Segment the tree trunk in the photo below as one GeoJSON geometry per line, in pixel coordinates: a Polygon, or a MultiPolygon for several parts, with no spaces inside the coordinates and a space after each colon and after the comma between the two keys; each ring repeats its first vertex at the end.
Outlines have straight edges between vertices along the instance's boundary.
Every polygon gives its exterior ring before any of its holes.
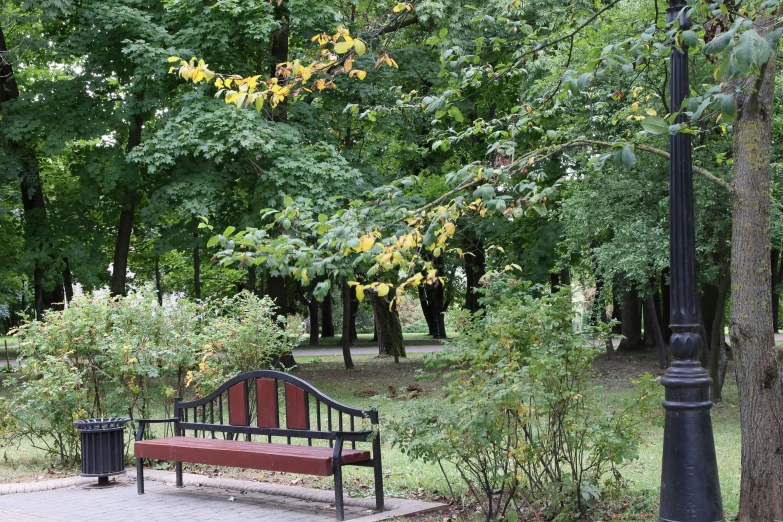
{"type": "Polygon", "coordinates": [[[622,302],[621,295],[618,290],[617,286],[615,286],[612,293],[612,312],[611,319],[616,322],[612,329],[612,333],[620,335],[622,332],[621,321],[622,323],[622,302]]]}
{"type": "MultiPolygon", "coordinates": [[[[595,302],[599,308],[599,319],[601,323],[606,324],[608,323],[607,310],[606,302],[604,300],[604,288],[603,282],[597,278],[596,285],[595,302]]],[[[607,337],[604,342],[607,356],[607,359],[611,360],[614,359],[614,347],[611,338],[607,337]]]]}
{"type": "MultiPolygon", "coordinates": [[[[736,369],[742,436],[742,469],[738,522],[764,522],[783,519],[783,402],[779,364],[775,349],[772,321],[770,250],[770,163],[771,125],[774,114],[774,92],[777,55],[773,55],[757,77],[748,79],[741,94],[737,95],[738,117],[734,124],[733,236],[731,274],[732,292],[730,334],[736,369]]],[[[770,27],[761,28],[762,35],[772,29],[772,20],[755,21],[757,28],[763,23],[770,27]]]]}
{"type": "Polygon", "coordinates": [[[395,294],[393,290],[387,296],[379,297],[375,291],[370,292],[371,301],[373,308],[378,337],[379,355],[389,355],[394,356],[395,362],[399,363],[399,356],[406,357],[402,330],[397,309],[394,307],[390,310],[391,299],[393,299],[395,294]]]}
{"type": "MultiPolygon", "coordinates": [[[[135,187],[140,180],[127,180],[123,193],[122,208],[118,225],[116,238],[110,289],[112,296],[126,295],[126,290],[128,259],[137,199],[137,192],[135,187]]],[[[137,114],[133,116],[134,124],[129,134],[125,153],[129,153],[140,144],[143,127],[143,119],[141,115],[137,114]]]]}
{"type": "Polygon", "coordinates": [[[163,306],[163,295],[161,279],[161,275],[159,261],[159,256],[155,256],[154,260],[155,282],[157,297],[159,306],[163,306]]]}
{"type": "Polygon", "coordinates": [[[246,290],[253,294],[257,295],[257,274],[255,266],[248,266],[247,271],[246,290]]]}
{"type": "MultiPolygon", "coordinates": [[[[278,0],[274,8],[274,16],[275,20],[279,25],[278,29],[272,33],[270,51],[273,62],[271,65],[270,77],[277,77],[277,64],[288,62],[289,50],[289,34],[290,36],[288,0],[278,0]]],[[[273,120],[282,122],[287,121],[287,99],[284,99],[273,111],[273,120]]]]}
{"type": "Polygon", "coordinates": [[[419,300],[422,310],[424,316],[428,327],[428,335],[434,337],[435,337],[436,333],[434,319],[430,305],[427,299],[427,294],[426,290],[424,286],[420,285],[418,288],[418,292],[419,300]]]}
{"type": "MultiPolygon", "coordinates": [[[[201,289],[200,266],[200,247],[198,241],[198,227],[196,228],[193,234],[194,241],[193,250],[193,255],[194,277],[193,281],[194,285],[194,298],[197,300],[201,300],[201,289]]],[[[194,224],[197,227],[195,216],[193,218],[194,224]]]]}
{"type": "Polygon", "coordinates": [[[72,275],[70,268],[69,262],[68,258],[63,258],[65,266],[63,270],[63,279],[64,295],[66,307],[72,301],[74,293],[72,275]]]}
{"type": "Polygon", "coordinates": [[[333,311],[332,290],[330,289],[321,305],[322,325],[322,332],[321,336],[324,338],[331,338],[335,336],[335,331],[333,315],[333,311]]]}
{"type": "Polygon", "coordinates": [[[714,319],[711,325],[710,339],[711,343],[710,349],[709,368],[710,376],[713,381],[711,388],[711,400],[716,403],[722,401],[722,390],[725,380],[728,361],[726,351],[726,346],[724,330],[725,324],[725,306],[731,281],[728,270],[723,270],[719,277],[718,293],[715,305],[714,319]]]}
{"type": "Polygon", "coordinates": [[[427,285],[426,292],[430,313],[433,319],[433,339],[445,339],[446,335],[443,308],[444,287],[438,280],[438,284],[427,285]]]}
{"type": "Polygon", "coordinates": [[[466,239],[467,243],[465,251],[466,291],[465,309],[473,313],[477,312],[480,308],[479,300],[480,294],[474,290],[479,287],[479,282],[486,272],[486,256],[482,240],[471,236],[466,239]]]}
{"type": "Polygon", "coordinates": [[[654,297],[651,293],[644,301],[643,305],[645,309],[645,321],[650,320],[650,323],[645,322],[645,330],[649,329],[651,332],[659,363],[660,369],[666,369],[669,365],[669,359],[667,349],[660,326],[658,322],[655,307],[654,297]]]}
{"type": "MultiPolygon", "coordinates": [[[[33,271],[34,303],[36,318],[41,319],[45,310],[53,308],[61,308],[64,298],[63,288],[59,276],[51,274],[55,260],[60,256],[55,253],[54,238],[48,219],[37,159],[35,151],[24,146],[9,141],[9,153],[16,157],[12,159],[19,165],[18,175],[23,205],[25,238],[34,260],[33,271]]],[[[0,67],[0,103],[18,99],[19,91],[10,59],[2,25],[0,25],[0,67]]]]}
{"type": "Polygon", "coordinates": [[[621,333],[625,337],[621,342],[618,350],[623,351],[636,351],[644,348],[641,332],[641,301],[635,288],[628,288],[622,292],[621,327],[621,333]]]}
{"type": "Polygon", "coordinates": [[[269,297],[274,301],[277,306],[277,314],[285,317],[289,314],[287,285],[284,277],[280,276],[270,276],[268,279],[268,287],[269,297]]]}
{"type": "Polygon", "coordinates": [[[350,348],[351,344],[350,337],[350,327],[351,303],[351,295],[353,292],[346,280],[343,284],[343,320],[341,345],[346,369],[352,369],[354,366],[351,355],[350,348]]]}
{"type": "Polygon", "coordinates": [[[316,347],[319,343],[319,304],[315,297],[311,297],[308,303],[309,318],[310,326],[309,331],[310,335],[309,344],[316,347]]]}
{"type": "Polygon", "coordinates": [[[356,324],[359,308],[360,303],[354,291],[350,292],[350,306],[349,327],[350,325],[349,336],[350,342],[352,343],[358,340],[358,336],[356,324]]]}
{"type": "Polygon", "coordinates": [[[668,345],[673,332],[670,327],[671,311],[671,288],[670,284],[667,280],[669,276],[669,270],[668,268],[664,270],[662,277],[660,298],[661,302],[659,320],[664,338],[665,343],[668,345]]]}

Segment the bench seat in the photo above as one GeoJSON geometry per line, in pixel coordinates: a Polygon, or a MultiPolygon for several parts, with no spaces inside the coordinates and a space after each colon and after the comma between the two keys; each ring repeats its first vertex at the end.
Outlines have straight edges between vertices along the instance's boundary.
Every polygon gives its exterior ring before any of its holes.
{"type": "MultiPolygon", "coordinates": [[[[205,438],[197,438],[177,436],[151,440],[136,441],[134,447],[135,458],[142,458],[244,468],[325,476],[330,476],[334,474],[333,461],[334,449],[329,447],[306,446],[205,438]]],[[[355,464],[371,460],[371,451],[343,449],[341,463],[345,465],[355,464]]]]}

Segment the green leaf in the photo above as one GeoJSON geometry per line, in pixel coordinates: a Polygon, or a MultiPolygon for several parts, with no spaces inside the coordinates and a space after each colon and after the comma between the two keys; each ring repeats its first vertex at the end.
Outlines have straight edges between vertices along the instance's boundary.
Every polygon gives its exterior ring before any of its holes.
{"type": "Polygon", "coordinates": [[[284,229],[287,230],[288,230],[291,228],[292,224],[290,220],[288,219],[284,219],[282,224],[284,229]]]}
{"type": "Polygon", "coordinates": [[[689,47],[694,47],[698,45],[699,40],[698,36],[696,32],[692,30],[687,30],[682,32],[682,39],[685,44],[689,47]]]}
{"type": "Polygon", "coordinates": [[[703,48],[703,52],[708,55],[713,55],[724,51],[733,40],[735,35],[735,30],[730,30],[707,43],[703,48]]]}
{"type": "Polygon", "coordinates": [[[229,236],[235,232],[236,230],[237,229],[233,226],[230,226],[226,228],[223,234],[225,236],[229,236]]]}
{"type": "Polygon", "coordinates": [[[723,94],[720,96],[721,100],[721,104],[722,118],[726,124],[730,124],[736,119],[737,115],[737,111],[736,100],[733,94],[723,94]]]}
{"type": "Polygon", "coordinates": [[[441,28],[439,32],[439,36],[442,38],[446,37],[447,36],[449,31],[448,30],[447,28],[441,28]]]}
{"type": "Polygon", "coordinates": [[[285,206],[289,207],[293,205],[293,199],[289,196],[285,196],[283,202],[285,206]]]}
{"type": "Polygon", "coordinates": [[[451,116],[458,122],[462,122],[464,121],[464,117],[461,112],[459,108],[456,106],[451,106],[448,111],[451,116]]]}
{"type": "Polygon", "coordinates": [[[659,135],[668,132],[669,125],[664,119],[659,116],[649,116],[642,120],[641,119],[641,124],[644,130],[651,134],[655,135],[659,135]]]}
{"type": "Polygon", "coordinates": [[[319,223],[326,223],[328,219],[328,217],[324,214],[319,214],[318,219],[319,223]]]}
{"type": "Polygon", "coordinates": [[[357,56],[362,56],[366,51],[366,47],[365,43],[361,40],[357,39],[353,41],[354,47],[357,56]]]}
{"type": "Polygon", "coordinates": [[[628,168],[632,167],[636,162],[636,158],[631,145],[628,144],[623,147],[622,154],[622,162],[625,167],[628,168]]]}
{"type": "Polygon", "coordinates": [[[207,243],[207,248],[211,248],[217,245],[219,241],[219,236],[214,236],[210,238],[207,243]]]}

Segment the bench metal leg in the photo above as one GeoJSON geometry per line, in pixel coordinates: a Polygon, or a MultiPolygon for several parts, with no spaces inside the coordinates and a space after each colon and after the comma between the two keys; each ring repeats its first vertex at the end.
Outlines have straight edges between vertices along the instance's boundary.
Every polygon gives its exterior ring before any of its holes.
{"type": "Polygon", "coordinates": [[[342,438],[338,437],[335,442],[333,456],[333,468],[334,480],[335,498],[336,520],[339,521],[344,521],[343,489],[342,478],[342,468],[341,455],[343,443],[342,438]]]}
{"type": "Polygon", "coordinates": [[[344,521],[343,489],[341,464],[337,464],[335,467],[334,480],[335,498],[336,520],[339,521],[344,521]]]}
{"type": "Polygon", "coordinates": [[[379,452],[374,454],[374,478],[375,486],[376,508],[377,511],[384,511],[384,500],[383,477],[380,455],[379,452]]]}
{"type": "Polygon", "coordinates": [[[137,483],[137,494],[144,494],[144,486],[143,463],[143,459],[139,458],[136,458],[137,483]]]}
{"type": "Polygon", "coordinates": [[[178,460],[175,464],[176,483],[176,487],[178,487],[182,488],[183,486],[182,467],[182,462],[178,460]]]}

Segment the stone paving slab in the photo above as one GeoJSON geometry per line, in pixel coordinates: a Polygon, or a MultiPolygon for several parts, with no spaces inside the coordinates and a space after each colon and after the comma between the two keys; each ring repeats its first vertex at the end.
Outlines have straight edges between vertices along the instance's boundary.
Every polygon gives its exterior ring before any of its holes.
{"type": "MultiPolygon", "coordinates": [[[[18,522],[127,521],[172,522],[182,520],[198,522],[203,521],[318,522],[335,521],[334,495],[333,491],[223,478],[212,478],[191,474],[183,474],[184,489],[174,487],[174,473],[155,470],[145,470],[145,495],[139,496],[136,491],[134,471],[128,470],[128,475],[119,478],[117,487],[102,489],[84,489],[83,483],[94,483],[95,479],[72,478],[26,484],[8,485],[0,498],[0,521],[18,522]]],[[[355,498],[345,497],[345,519],[360,522],[373,522],[393,519],[411,514],[443,509],[444,505],[432,503],[390,498],[386,499],[386,512],[375,513],[373,498],[355,498]]]]}

